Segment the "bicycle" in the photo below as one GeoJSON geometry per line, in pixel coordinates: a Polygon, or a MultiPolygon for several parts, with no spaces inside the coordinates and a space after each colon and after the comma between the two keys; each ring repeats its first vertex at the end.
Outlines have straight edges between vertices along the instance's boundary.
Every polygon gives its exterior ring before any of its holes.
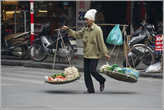
{"type": "Polygon", "coordinates": [[[129,42],[130,50],[129,48],[128,54],[123,62],[123,66],[129,66],[137,69],[141,69],[142,70],[146,68],[150,65],[155,63],[160,60],[162,55],[162,51],[156,51],[155,49],[155,45],[156,37],[158,34],[153,30],[155,30],[153,25],[143,25],[143,27],[141,31],[134,36],[132,36],[132,38],[129,42]]]}

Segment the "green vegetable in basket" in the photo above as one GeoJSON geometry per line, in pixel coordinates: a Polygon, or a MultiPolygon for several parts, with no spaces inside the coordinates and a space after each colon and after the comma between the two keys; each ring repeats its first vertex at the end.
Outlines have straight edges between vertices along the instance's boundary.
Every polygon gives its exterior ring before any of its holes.
{"type": "Polygon", "coordinates": [[[65,74],[63,73],[57,73],[56,76],[61,76],[65,77],[65,74]]]}
{"type": "Polygon", "coordinates": [[[106,67],[107,70],[113,71],[113,67],[111,66],[106,67]]]}
{"type": "Polygon", "coordinates": [[[57,78],[55,77],[59,76],[65,77],[65,74],[63,73],[56,73],[50,76],[53,78],[57,78]]]}
{"type": "Polygon", "coordinates": [[[55,77],[56,79],[56,74],[54,74],[50,76],[54,79],[55,77]]]}
{"type": "Polygon", "coordinates": [[[120,67],[116,64],[111,65],[113,66],[109,65],[107,68],[107,70],[113,71],[116,67],[120,67]]]}
{"type": "Polygon", "coordinates": [[[114,70],[116,67],[120,67],[116,64],[113,64],[112,67],[114,70]]]}
{"type": "Polygon", "coordinates": [[[125,73],[125,71],[120,67],[116,67],[115,66],[114,71],[121,73],[125,73]]]}

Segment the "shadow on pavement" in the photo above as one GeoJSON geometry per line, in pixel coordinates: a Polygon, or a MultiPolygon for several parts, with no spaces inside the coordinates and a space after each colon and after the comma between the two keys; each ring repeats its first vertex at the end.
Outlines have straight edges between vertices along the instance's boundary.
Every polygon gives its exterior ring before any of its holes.
{"type": "Polygon", "coordinates": [[[114,94],[119,95],[117,94],[122,95],[129,94],[127,95],[133,94],[131,95],[135,94],[139,94],[137,92],[131,91],[133,92],[129,91],[105,91],[101,94],[112,94],[113,95],[114,94]]]}
{"type": "MultiPolygon", "coordinates": [[[[55,94],[59,95],[60,94],[89,94],[91,93],[87,93],[83,91],[73,90],[46,90],[42,92],[45,92],[43,93],[55,94]]],[[[108,94],[111,95],[109,94],[115,95],[113,94],[119,95],[117,94],[121,95],[124,95],[129,94],[127,95],[133,94],[131,95],[138,94],[137,92],[132,92],[134,91],[130,92],[132,91],[103,91],[105,92],[100,93],[102,92],[96,92],[93,94],[108,94]]]]}
{"type": "Polygon", "coordinates": [[[81,91],[73,90],[46,90],[42,92],[52,94],[59,94],[57,95],[62,94],[82,94],[82,92],[81,91]]]}

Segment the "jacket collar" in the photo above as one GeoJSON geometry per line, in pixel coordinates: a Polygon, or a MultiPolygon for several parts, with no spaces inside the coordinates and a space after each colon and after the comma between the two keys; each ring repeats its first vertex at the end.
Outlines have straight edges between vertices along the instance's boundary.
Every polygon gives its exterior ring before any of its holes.
{"type": "Polygon", "coordinates": [[[90,31],[94,30],[96,24],[94,22],[90,28],[87,26],[86,29],[88,30],[92,30],[90,31]]]}

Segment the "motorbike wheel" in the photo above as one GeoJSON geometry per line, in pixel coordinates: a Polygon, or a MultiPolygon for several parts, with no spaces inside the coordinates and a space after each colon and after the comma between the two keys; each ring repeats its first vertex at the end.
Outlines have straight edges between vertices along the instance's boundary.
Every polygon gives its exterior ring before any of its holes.
{"type": "Polygon", "coordinates": [[[47,57],[48,55],[45,51],[41,44],[36,44],[32,45],[32,46],[30,50],[31,59],[38,62],[44,61],[47,57]]]}
{"type": "Polygon", "coordinates": [[[140,64],[141,64],[143,69],[148,68],[146,67],[154,63],[155,61],[155,60],[152,50],[147,46],[143,44],[137,44],[135,45],[129,50],[127,60],[128,61],[124,60],[123,62],[123,66],[127,66],[125,65],[135,68],[140,64]]]}
{"type": "Polygon", "coordinates": [[[24,46],[20,46],[22,47],[17,47],[13,49],[11,53],[12,53],[12,55],[16,56],[22,59],[25,59],[27,56],[27,48],[24,46]]]}

